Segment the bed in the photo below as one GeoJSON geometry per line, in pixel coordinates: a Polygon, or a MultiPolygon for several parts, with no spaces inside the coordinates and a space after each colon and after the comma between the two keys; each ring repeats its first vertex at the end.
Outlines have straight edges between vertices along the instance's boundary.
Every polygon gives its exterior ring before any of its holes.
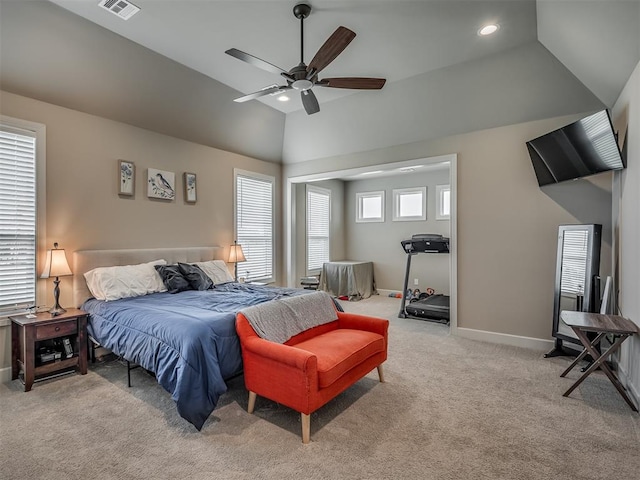
{"type": "Polygon", "coordinates": [[[159,384],[171,394],[180,415],[200,430],[215,407],[219,398],[227,389],[224,381],[242,372],[242,363],[239,341],[235,329],[235,314],[242,308],[285,296],[300,295],[309,291],[232,282],[217,284],[212,289],[201,291],[189,290],[174,294],[165,292],[107,301],[93,299],[83,274],[98,267],[139,264],[164,258],[168,264],[201,262],[215,258],[217,247],[193,247],[177,249],[89,250],[74,252],[74,304],[89,312],[88,333],[100,345],[154,373],[159,384]]]}

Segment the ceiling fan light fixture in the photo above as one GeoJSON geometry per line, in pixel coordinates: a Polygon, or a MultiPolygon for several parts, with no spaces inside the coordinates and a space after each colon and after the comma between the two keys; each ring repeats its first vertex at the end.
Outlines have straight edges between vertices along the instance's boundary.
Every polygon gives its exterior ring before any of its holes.
{"type": "Polygon", "coordinates": [[[291,85],[294,89],[301,91],[305,91],[308,90],[313,87],[314,83],[309,80],[303,79],[299,80],[295,80],[291,85]]]}
{"type": "Polygon", "coordinates": [[[484,26],[478,30],[478,35],[481,36],[487,36],[492,34],[498,31],[501,25],[497,24],[489,24],[484,26]]]}

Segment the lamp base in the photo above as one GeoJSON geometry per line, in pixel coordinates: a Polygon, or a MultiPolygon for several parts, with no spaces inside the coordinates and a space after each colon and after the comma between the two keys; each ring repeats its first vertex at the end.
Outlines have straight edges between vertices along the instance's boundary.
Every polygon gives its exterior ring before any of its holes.
{"type": "Polygon", "coordinates": [[[67,310],[59,306],[53,306],[49,311],[49,313],[53,316],[57,316],[62,314],[66,312],[67,310]]]}
{"type": "Polygon", "coordinates": [[[60,306],[59,301],[59,297],[60,293],[59,284],[60,282],[58,276],[56,276],[54,282],[54,306],[48,312],[53,316],[57,316],[66,312],[66,309],[60,306]]]}

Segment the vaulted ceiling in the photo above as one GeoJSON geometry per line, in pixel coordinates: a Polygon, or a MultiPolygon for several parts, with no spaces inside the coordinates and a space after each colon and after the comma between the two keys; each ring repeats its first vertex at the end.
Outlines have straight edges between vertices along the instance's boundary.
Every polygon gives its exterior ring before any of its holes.
{"type": "MultiPolygon", "coordinates": [[[[313,11],[304,24],[304,60],[307,64],[321,45],[340,24],[356,32],[356,38],[322,74],[326,77],[353,76],[387,78],[383,91],[360,91],[314,87],[322,111],[307,118],[296,95],[284,103],[271,96],[243,104],[232,103],[233,98],[282,82],[282,78],[223,53],[232,46],[288,70],[300,62],[300,22],[291,13],[296,1],[192,0],[133,0],[142,10],[126,21],[98,6],[98,0],[60,0],[23,2],[2,0],[0,79],[2,89],[271,161],[298,161],[335,155],[359,148],[378,148],[376,141],[325,149],[306,138],[316,128],[353,115],[355,128],[362,129],[363,110],[370,116],[423,104],[442,117],[443,108],[457,112],[459,126],[435,128],[429,135],[438,136],[510,122],[584,111],[613,104],[640,58],[640,0],[513,0],[509,1],[459,0],[349,0],[309,1],[313,11]],[[483,38],[476,33],[486,23],[499,23],[499,31],[483,38]],[[473,113],[484,103],[473,99],[490,98],[496,112],[473,113]],[[535,105],[544,94],[550,108],[535,105]],[[514,106],[501,113],[500,102],[514,106]],[[437,106],[438,98],[447,99],[448,104],[437,106]],[[554,112],[552,105],[565,105],[554,112]]],[[[404,133],[386,141],[415,141],[406,127],[404,133]]],[[[416,124],[422,118],[405,120],[392,116],[394,124],[416,124]]],[[[386,127],[373,123],[373,132],[386,127]]]]}

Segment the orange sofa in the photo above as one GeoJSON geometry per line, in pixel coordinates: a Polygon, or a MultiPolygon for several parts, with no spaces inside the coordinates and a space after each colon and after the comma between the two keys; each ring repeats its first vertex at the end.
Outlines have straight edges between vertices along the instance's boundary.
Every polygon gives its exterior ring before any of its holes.
{"type": "Polygon", "coordinates": [[[258,336],[245,316],[240,312],[236,318],[236,328],[241,343],[245,384],[249,394],[248,412],[253,413],[257,394],[289,407],[301,413],[303,443],[308,443],[310,438],[310,414],[322,406],[377,367],[380,382],[384,382],[382,363],[387,359],[387,344],[388,320],[341,312],[337,312],[338,320],[311,328],[296,335],[283,344],[266,340],[258,336]]]}

